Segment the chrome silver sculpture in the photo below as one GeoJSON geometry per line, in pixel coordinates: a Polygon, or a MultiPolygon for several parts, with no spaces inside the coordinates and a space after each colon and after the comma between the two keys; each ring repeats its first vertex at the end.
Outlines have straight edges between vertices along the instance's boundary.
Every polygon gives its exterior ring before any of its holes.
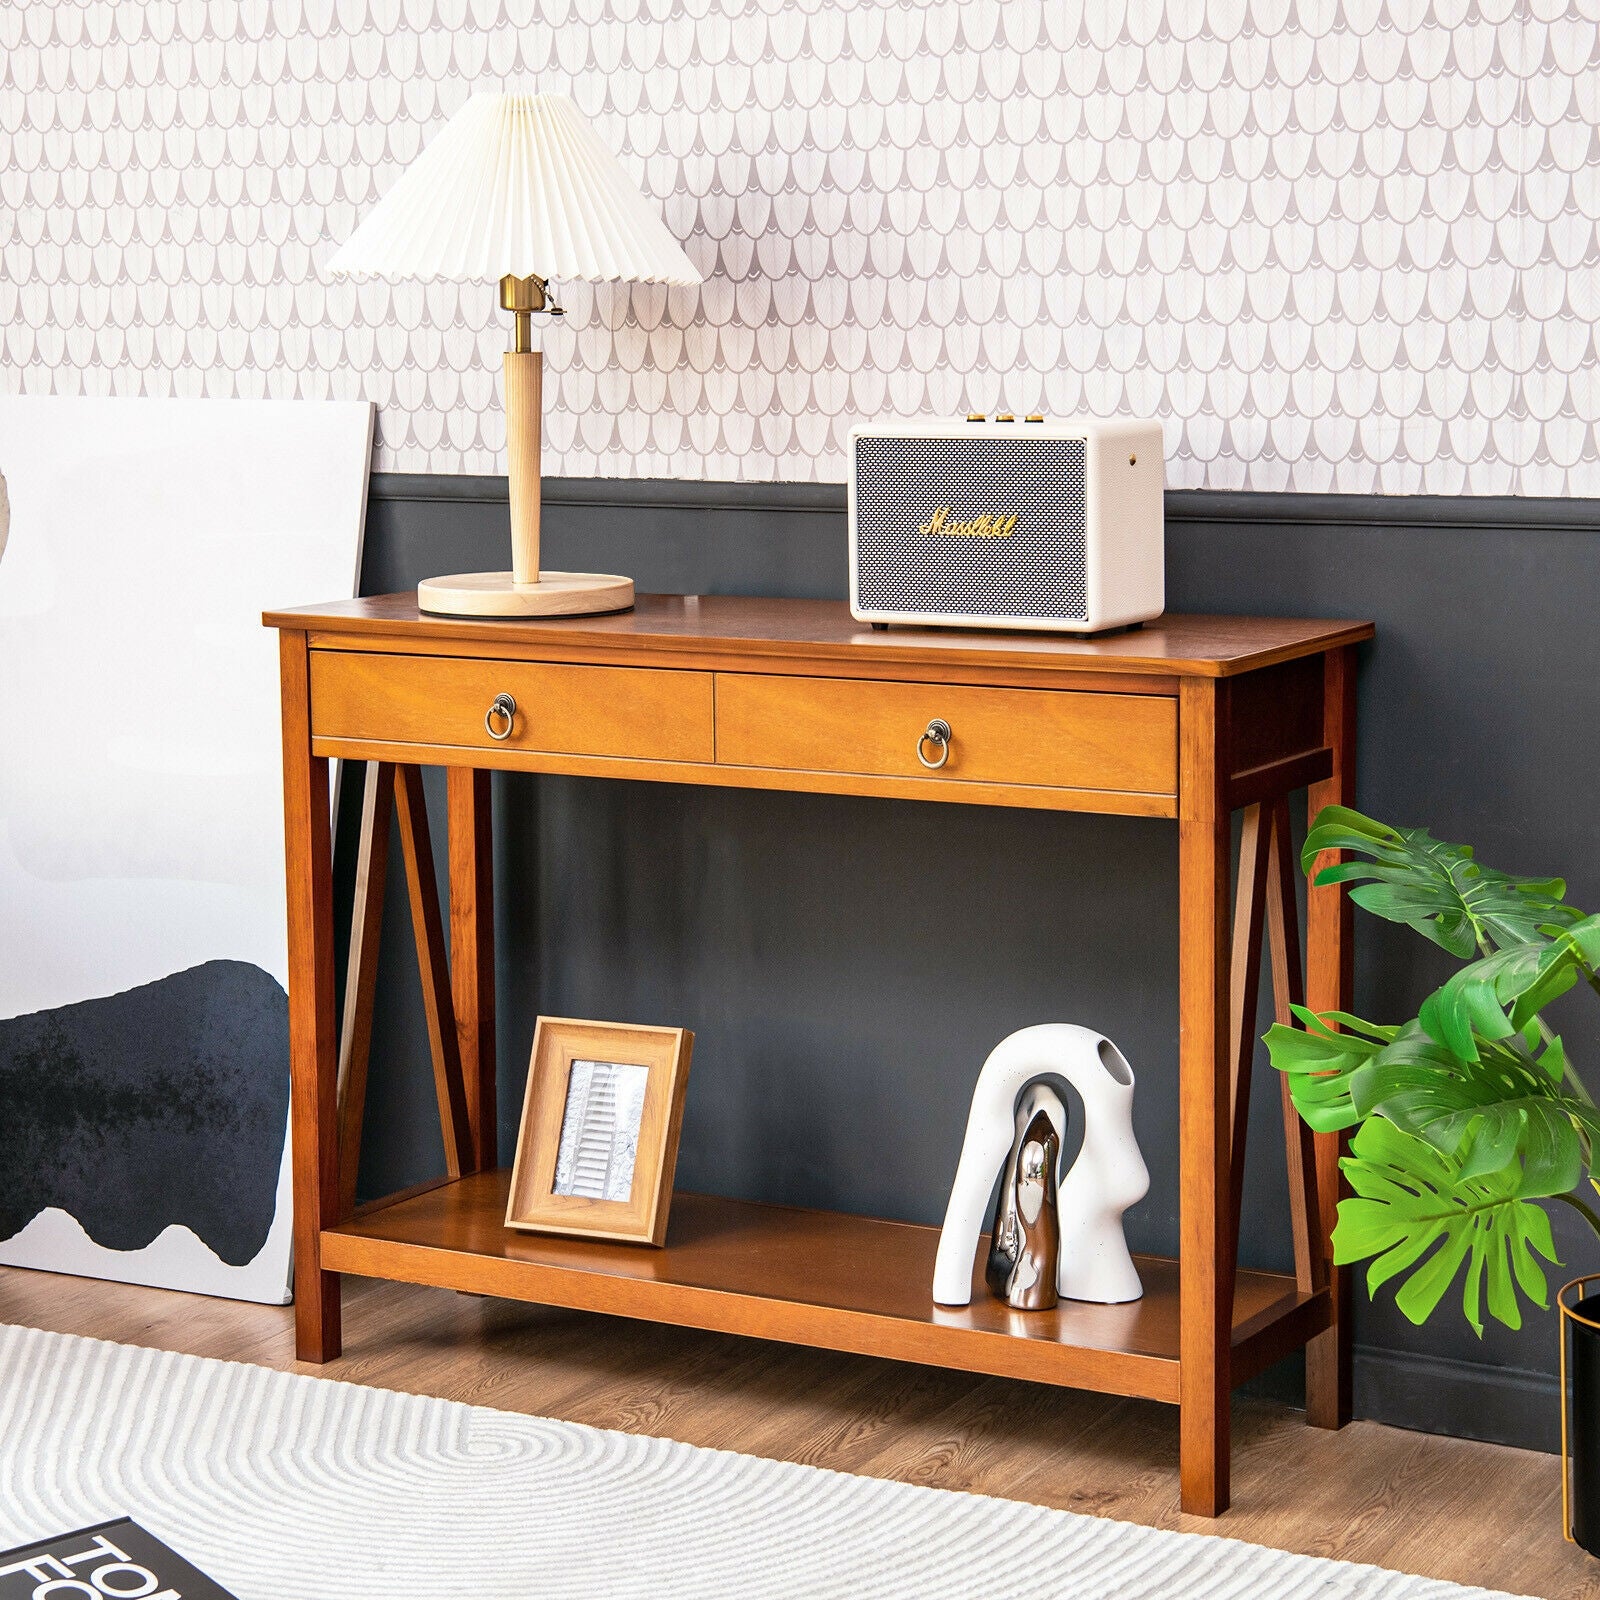
{"type": "Polygon", "coordinates": [[[1149,1177],[1132,1128],[1133,1071],[1112,1041],[1089,1029],[1069,1024],[1046,1024],[1022,1029],[1000,1042],[985,1061],[974,1090],[966,1134],[936,1258],[932,1298],[940,1305],[959,1306],[971,1303],[975,1252],[995,1176],[1015,1138],[1015,1114],[1019,1095],[1041,1076],[1060,1077],[1082,1097],[1085,1134],[1079,1155],[1056,1189],[1060,1235],[1056,1284],[1061,1298],[1117,1304],[1140,1299],[1143,1288],[1125,1241],[1121,1216],[1148,1191],[1149,1177]]]}
{"type": "Polygon", "coordinates": [[[1066,1121],[1066,1108],[1054,1089],[1044,1082],[1029,1084],[1018,1100],[1015,1118],[1015,1135],[1003,1174],[992,1225],[986,1276],[991,1292],[1019,1310],[1043,1310],[1058,1304],[1057,1275],[1060,1234],[1056,1185],[1066,1121]]]}

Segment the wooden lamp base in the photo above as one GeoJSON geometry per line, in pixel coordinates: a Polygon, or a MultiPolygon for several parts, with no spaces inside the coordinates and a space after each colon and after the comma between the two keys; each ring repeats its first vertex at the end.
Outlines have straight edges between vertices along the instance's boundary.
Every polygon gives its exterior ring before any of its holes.
{"type": "Polygon", "coordinates": [[[543,280],[508,277],[501,281],[501,305],[515,313],[515,348],[502,357],[507,429],[507,458],[512,570],[443,576],[421,582],[417,589],[418,609],[431,614],[478,617],[539,617],[593,615],[627,610],[634,605],[634,582],[626,576],[540,570],[542,356],[529,347],[529,315],[547,305],[543,280]]]}
{"type": "Polygon", "coordinates": [[[513,573],[504,571],[444,576],[421,582],[417,591],[419,609],[443,615],[520,617],[598,614],[626,610],[634,605],[634,584],[630,578],[616,575],[543,571],[534,583],[516,583],[513,573]]]}

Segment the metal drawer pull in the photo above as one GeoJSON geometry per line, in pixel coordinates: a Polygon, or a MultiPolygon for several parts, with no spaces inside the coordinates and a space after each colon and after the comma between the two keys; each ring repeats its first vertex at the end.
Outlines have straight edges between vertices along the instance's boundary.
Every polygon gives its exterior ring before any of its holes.
{"type": "Polygon", "coordinates": [[[485,729],[489,736],[496,741],[503,741],[509,738],[513,730],[516,707],[515,698],[508,693],[500,693],[495,698],[485,716],[485,729]],[[503,727],[497,729],[497,721],[503,722],[503,727]]]}
{"type": "Polygon", "coordinates": [[[917,742],[917,758],[926,769],[937,770],[944,767],[949,758],[952,733],[949,724],[941,719],[933,719],[917,742]],[[924,750],[930,744],[937,745],[939,752],[937,759],[930,759],[924,750]]]}

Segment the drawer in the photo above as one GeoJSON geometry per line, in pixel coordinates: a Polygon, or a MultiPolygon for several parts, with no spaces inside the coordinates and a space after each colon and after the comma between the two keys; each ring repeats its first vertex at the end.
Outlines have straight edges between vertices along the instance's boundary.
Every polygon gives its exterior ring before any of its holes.
{"type": "Polygon", "coordinates": [[[312,731],[315,737],[360,741],[705,763],[714,760],[712,677],[710,673],[313,650],[310,665],[312,731]],[[516,706],[508,738],[495,740],[486,728],[486,715],[499,694],[512,695],[516,706]]]}
{"type": "MultiPolygon", "coordinates": [[[[717,674],[717,758],[723,764],[963,782],[1172,795],[1176,793],[1177,717],[1174,699],[1155,696],[733,674],[717,674]],[[943,766],[931,771],[918,759],[919,739],[936,718],[949,726],[948,756],[943,766]]],[[[938,743],[921,746],[930,761],[940,758],[938,743]]]]}

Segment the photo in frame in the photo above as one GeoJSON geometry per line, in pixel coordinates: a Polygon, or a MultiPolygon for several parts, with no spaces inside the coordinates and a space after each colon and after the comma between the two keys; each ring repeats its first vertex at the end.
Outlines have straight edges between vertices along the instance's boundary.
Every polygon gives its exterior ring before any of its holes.
{"type": "Polygon", "coordinates": [[[659,1246],[665,1241],[693,1037],[686,1029],[540,1017],[537,1023],[506,1215],[506,1227],[531,1232],[569,1234],[659,1246]]]}

